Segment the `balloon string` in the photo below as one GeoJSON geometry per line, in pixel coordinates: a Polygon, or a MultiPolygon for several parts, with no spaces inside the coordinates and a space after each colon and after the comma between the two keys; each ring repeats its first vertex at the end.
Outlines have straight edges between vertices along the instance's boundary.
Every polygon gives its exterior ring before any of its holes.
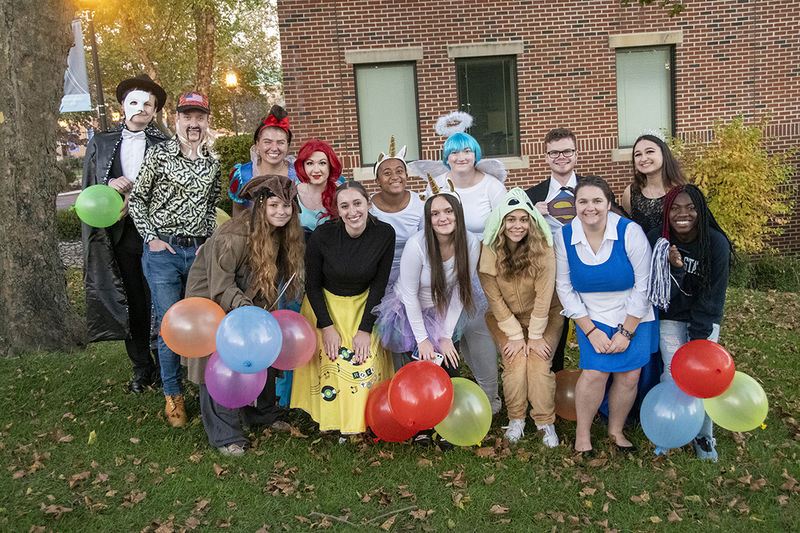
{"type": "Polygon", "coordinates": [[[277,297],[273,304],[269,308],[270,311],[274,309],[277,305],[280,299],[285,293],[296,275],[295,271],[290,277],[288,281],[284,284],[277,297]]]}

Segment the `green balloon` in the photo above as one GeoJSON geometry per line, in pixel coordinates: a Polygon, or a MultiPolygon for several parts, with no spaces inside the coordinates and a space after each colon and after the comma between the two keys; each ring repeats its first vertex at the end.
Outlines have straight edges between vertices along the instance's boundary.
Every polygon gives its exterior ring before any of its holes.
{"type": "Polygon", "coordinates": [[[723,393],[715,397],[703,399],[705,411],[716,424],[731,431],[740,432],[752,431],[762,425],[767,415],[768,409],[768,399],[761,385],[752,377],[742,372],[736,371],[731,384],[723,393]]]}
{"type": "Polygon", "coordinates": [[[118,221],[124,204],[122,196],[116,190],[109,186],[99,184],[88,187],[81,192],[76,200],[74,208],[79,218],[87,225],[100,228],[104,228],[112,225],[118,221]]]}
{"type": "Polygon", "coordinates": [[[443,438],[455,445],[462,446],[470,446],[480,443],[487,434],[491,425],[492,413],[491,405],[485,393],[475,382],[459,377],[451,378],[453,384],[454,394],[452,405],[447,417],[435,427],[436,432],[443,438]]]}

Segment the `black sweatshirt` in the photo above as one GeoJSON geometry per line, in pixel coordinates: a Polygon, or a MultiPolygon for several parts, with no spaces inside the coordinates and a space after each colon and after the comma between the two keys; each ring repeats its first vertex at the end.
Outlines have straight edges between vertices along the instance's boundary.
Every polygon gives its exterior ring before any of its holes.
{"type": "MultiPolygon", "coordinates": [[[[696,274],[699,270],[699,244],[697,240],[687,243],[680,242],[673,237],[673,244],[677,246],[682,258],[683,268],[670,267],[673,280],[671,280],[670,303],[667,311],[659,310],[659,320],[670,320],[689,323],[688,331],[690,340],[707,339],[712,331],[712,325],[721,323],[728,281],[730,258],[730,246],[724,235],[712,228],[710,232],[711,263],[708,269],[709,287],[703,291],[701,280],[696,274]]],[[[647,233],[652,246],[661,235],[661,229],[657,228],[647,233]]]]}
{"type": "Polygon", "coordinates": [[[369,289],[369,293],[358,330],[371,333],[376,317],[370,312],[383,298],[388,281],[394,253],[395,233],[391,225],[380,221],[370,215],[364,232],[356,238],[349,236],[342,220],[332,220],[318,226],[309,239],[306,250],[306,288],[307,296],[317,318],[317,328],[323,328],[333,324],[324,299],[323,289],[339,296],[355,296],[369,289]]]}

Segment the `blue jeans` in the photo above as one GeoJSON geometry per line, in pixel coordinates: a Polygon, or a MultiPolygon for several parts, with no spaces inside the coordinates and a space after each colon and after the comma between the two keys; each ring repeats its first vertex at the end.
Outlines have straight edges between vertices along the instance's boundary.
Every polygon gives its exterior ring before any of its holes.
{"type": "MultiPolygon", "coordinates": [[[[187,279],[190,267],[194,261],[197,247],[184,247],[174,244],[170,245],[175,251],[174,255],[167,249],[156,252],[151,252],[146,242],[143,248],[142,262],[143,270],[149,286],[158,330],[160,330],[162,318],[169,308],[184,297],[187,279]]],[[[183,371],[179,356],[169,349],[159,334],[158,341],[158,350],[164,396],[172,396],[181,394],[182,388],[182,377],[183,371]]]]}
{"type": "MultiPolygon", "coordinates": [[[[690,341],[688,331],[689,323],[669,320],[660,320],[660,349],[662,356],[664,367],[660,382],[673,381],[670,370],[672,358],[677,350],[684,344],[690,341]]],[[[697,437],[706,437],[711,439],[713,435],[713,423],[706,413],[703,424],[697,437]]],[[[718,342],[720,329],[719,324],[714,324],[712,332],[707,339],[714,342],[718,342]]]]}

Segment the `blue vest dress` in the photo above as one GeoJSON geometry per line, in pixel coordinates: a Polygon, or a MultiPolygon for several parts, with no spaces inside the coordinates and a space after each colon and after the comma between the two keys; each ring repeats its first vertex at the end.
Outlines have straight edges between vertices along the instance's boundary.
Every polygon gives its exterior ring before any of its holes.
{"type": "MultiPolygon", "coordinates": [[[[562,232],[570,270],[570,279],[573,287],[577,293],[626,291],[635,285],[634,271],[625,249],[625,233],[630,220],[621,217],[617,225],[617,239],[614,243],[610,257],[604,263],[596,265],[587,265],[580,260],[572,241],[572,224],[563,225],[562,232]]],[[[635,331],[636,334],[625,351],[612,354],[600,354],[596,352],[587,337],[580,328],[576,327],[580,353],[580,368],[609,372],[622,372],[641,368],[649,362],[651,353],[657,350],[658,337],[657,322],[653,320],[648,322],[641,322],[635,331]]],[[[593,320],[594,326],[606,333],[610,339],[617,330],[617,324],[606,324],[593,320]]]]}

